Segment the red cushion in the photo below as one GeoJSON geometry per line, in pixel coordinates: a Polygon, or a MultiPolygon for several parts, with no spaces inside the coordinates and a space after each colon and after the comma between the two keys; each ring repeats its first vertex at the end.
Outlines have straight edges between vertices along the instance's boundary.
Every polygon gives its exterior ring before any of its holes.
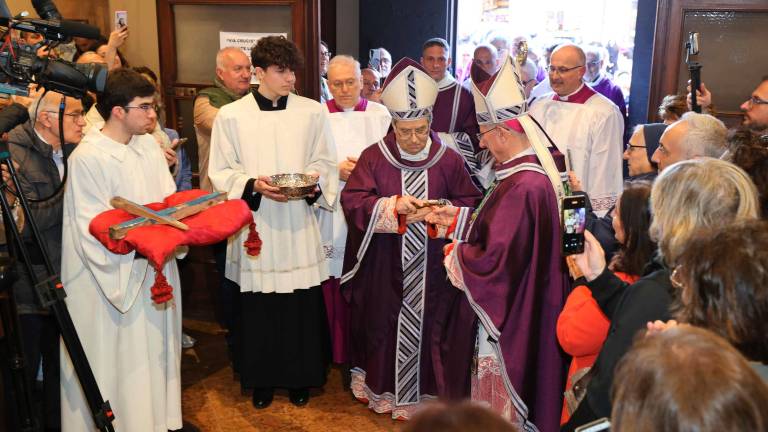
{"type": "MultiPolygon", "coordinates": [[[[114,209],[103,212],[93,219],[89,226],[90,233],[112,252],[118,254],[126,254],[134,250],[148,259],[154,268],[160,272],[165,262],[178,246],[185,245],[194,246],[207,245],[219,242],[231,236],[244,227],[253,223],[252,213],[245,201],[238,199],[226,201],[213,206],[199,213],[181,220],[190,228],[187,232],[167,225],[151,225],[135,228],[129,231],[123,239],[114,240],[109,237],[109,227],[137,217],[121,209],[114,209]]],[[[209,192],[197,189],[173,193],[161,203],[145,204],[153,210],[162,210],[192,200],[209,193],[209,192]]]]}

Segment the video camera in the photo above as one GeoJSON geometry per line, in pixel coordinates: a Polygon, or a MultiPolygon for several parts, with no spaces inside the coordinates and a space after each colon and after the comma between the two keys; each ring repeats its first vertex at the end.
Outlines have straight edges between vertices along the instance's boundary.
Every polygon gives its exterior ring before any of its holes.
{"type": "Polygon", "coordinates": [[[0,38],[0,94],[27,96],[29,83],[35,83],[49,91],[53,91],[76,98],[82,98],[87,90],[98,92],[103,91],[107,76],[107,66],[99,64],[76,64],[62,60],[38,56],[37,51],[40,46],[54,47],[60,42],[69,40],[73,37],[98,38],[100,33],[96,27],[72,21],[63,20],[52,0],[32,0],[32,4],[42,19],[26,18],[26,12],[13,18],[4,0],[0,0],[0,26],[5,26],[6,30],[0,38]],[[11,38],[11,29],[44,35],[43,45],[32,45],[20,44],[11,38]]]}

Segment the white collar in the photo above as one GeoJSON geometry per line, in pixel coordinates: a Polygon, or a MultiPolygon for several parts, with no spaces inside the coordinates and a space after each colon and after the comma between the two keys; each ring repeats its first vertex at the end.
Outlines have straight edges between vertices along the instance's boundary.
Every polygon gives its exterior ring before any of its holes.
{"type": "Polygon", "coordinates": [[[593,87],[601,82],[605,77],[605,76],[601,71],[595,78],[593,81],[586,83],[590,86],[593,87]]]}
{"type": "Polygon", "coordinates": [[[516,159],[526,156],[535,155],[535,151],[532,146],[531,146],[526,149],[518,153],[502,163],[502,165],[510,162],[516,159]]]}
{"type": "Polygon", "coordinates": [[[415,154],[410,154],[402,150],[402,148],[397,144],[400,155],[403,159],[408,161],[415,162],[426,160],[429,155],[430,148],[432,143],[431,137],[428,137],[425,147],[422,150],[415,154]]]}
{"type": "Polygon", "coordinates": [[[580,91],[581,91],[585,84],[583,81],[580,86],[573,92],[565,96],[559,96],[559,97],[561,101],[568,101],[569,98],[574,95],[580,91]]]}
{"type": "Polygon", "coordinates": [[[442,90],[450,86],[456,82],[455,78],[449,73],[448,74],[447,70],[443,78],[437,83],[440,90],[442,90]]]}

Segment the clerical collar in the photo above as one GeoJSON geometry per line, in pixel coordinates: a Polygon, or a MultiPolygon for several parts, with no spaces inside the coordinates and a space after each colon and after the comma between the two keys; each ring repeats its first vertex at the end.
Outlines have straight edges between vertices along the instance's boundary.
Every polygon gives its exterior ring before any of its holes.
{"type": "Polygon", "coordinates": [[[595,91],[587,85],[586,86],[583,82],[577,90],[570,94],[565,96],[560,96],[554,93],[553,100],[558,101],[582,104],[595,94],[595,91]]]}
{"type": "Polygon", "coordinates": [[[528,147],[528,148],[520,152],[513,156],[509,159],[497,165],[500,167],[504,165],[508,164],[516,159],[526,156],[535,155],[535,151],[532,147],[528,147]]]}
{"type": "Polygon", "coordinates": [[[439,90],[442,90],[453,85],[456,81],[453,76],[449,75],[451,74],[447,72],[444,76],[438,83],[439,90]]]}
{"type": "Polygon", "coordinates": [[[347,112],[356,111],[361,111],[361,112],[365,111],[367,106],[368,100],[361,97],[358,103],[354,107],[350,108],[343,108],[337,104],[335,99],[333,99],[326,101],[326,105],[328,109],[329,113],[347,112]]]}
{"type": "Polygon", "coordinates": [[[590,86],[593,87],[599,84],[605,77],[601,71],[595,78],[593,81],[586,83],[590,86]]]}
{"type": "Polygon", "coordinates": [[[258,86],[253,89],[252,93],[261,111],[270,111],[285,110],[287,106],[287,102],[288,96],[280,96],[276,102],[274,102],[262,95],[258,91],[258,86]]]}
{"type": "Polygon", "coordinates": [[[425,147],[422,150],[415,154],[410,154],[402,150],[398,143],[397,147],[399,151],[401,158],[408,161],[416,162],[425,160],[428,158],[432,142],[431,137],[428,137],[425,147]]]}

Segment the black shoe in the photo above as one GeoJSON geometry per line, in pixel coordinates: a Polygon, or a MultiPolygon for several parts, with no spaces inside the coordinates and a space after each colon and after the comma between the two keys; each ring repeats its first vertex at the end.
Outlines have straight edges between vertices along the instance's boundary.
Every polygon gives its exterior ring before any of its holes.
{"type": "Polygon", "coordinates": [[[289,390],[289,398],[290,402],[296,406],[300,407],[308,404],[310,396],[309,395],[309,390],[306,388],[301,388],[299,389],[293,389],[289,390]]]}
{"type": "Polygon", "coordinates": [[[273,398],[273,388],[258,388],[253,390],[252,402],[253,406],[257,409],[262,409],[266,408],[272,404],[273,398]]]}

